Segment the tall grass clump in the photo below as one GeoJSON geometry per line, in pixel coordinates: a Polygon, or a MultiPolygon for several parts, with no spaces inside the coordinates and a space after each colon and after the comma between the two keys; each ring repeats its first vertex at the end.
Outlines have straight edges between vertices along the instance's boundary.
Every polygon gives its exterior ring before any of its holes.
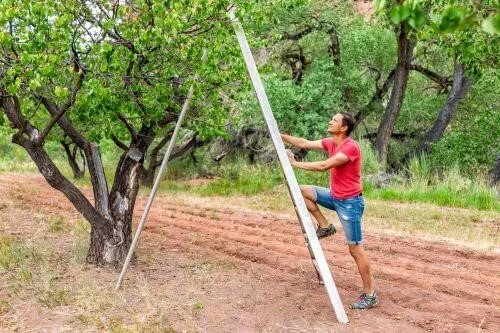
{"type": "Polygon", "coordinates": [[[194,191],[202,195],[218,195],[227,196],[232,194],[253,195],[272,190],[275,185],[281,182],[282,176],[280,173],[275,170],[270,169],[264,165],[248,165],[234,164],[236,165],[227,166],[221,170],[220,178],[204,185],[197,185],[193,187],[194,191]]]}
{"type": "Polygon", "coordinates": [[[360,145],[362,154],[362,171],[363,175],[372,175],[380,173],[383,169],[381,164],[378,162],[375,151],[372,147],[369,141],[361,139],[358,141],[360,145]]]}
{"type": "Polygon", "coordinates": [[[434,168],[426,155],[422,156],[413,158],[409,163],[406,172],[393,178],[403,181],[392,181],[389,185],[382,188],[376,188],[371,185],[369,193],[371,197],[387,200],[393,200],[413,202],[422,202],[431,203],[442,206],[447,206],[465,208],[473,208],[481,210],[500,210],[500,205],[497,199],[497,191],[489,186],[484,178],[479,175],[470,175],[466,176],[456,164],[448,168],[439,170],[434,168]]]}
{"type": "Polygon", "coordinates": [[[432,167],[429,160],[426,155],[421,155],[411,159],[408,165],[408,169],[412,185],[418,187],[422,186],[425,187],[428,185],[431,180],[432,176],[432,167]]]}

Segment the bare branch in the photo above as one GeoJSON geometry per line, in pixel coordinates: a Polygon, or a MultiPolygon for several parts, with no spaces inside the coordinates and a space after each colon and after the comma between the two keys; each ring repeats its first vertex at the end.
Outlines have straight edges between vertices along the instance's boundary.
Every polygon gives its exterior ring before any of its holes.
{"type": "Polygon", "coordinates": [[[452,80],[448,77],[445,77],[438,74],[420,65],[416,64],[412,64],[409,69],[419,72],[428,78],[437,83],[443,88],[450,88],[448,87],[452,84],[452,80]]]}
{"type": "Polygon", "coordinates": [[[388,91],[390,87],[393,83],[396,71],[394,68],[389,74],[381,87],[378,87],[378,85],[376,82],[376,90],[369,103],[363,107],[355,116],[356,121],[355,124],[355,128],[375,109],[375,105],[381,102],[382,99],[388,91]]]}
{"type": "Polygon", "coordinates": [[[47,111],[51,114],[53,118],[57,118],[57,122],[60,127],[71,139],[77,146],[84,150],[87,141],[75,127],[69,119],[64,113],[60,114],[59,115],[60,111],[55,103],[45,96],[41,95],[37,93],[34,93],[34,97],[39,100],[43,104],[47,111]]]}
{"type": "Polygon", "coordinates": [[[118,138],[113,132],[111,135],[111,137],[112,141],[120,148],[125,151],[126,151],[130,148],[125,144],[119,139],[118,138]]]}
{"type": "Polygon", "coordinates": [[[137,140],[137,137],[138,135],[136,130],[132,124],[122,113],[118,113],[118,118],[124,123],[132,138],[132,140],[137,140]]]}

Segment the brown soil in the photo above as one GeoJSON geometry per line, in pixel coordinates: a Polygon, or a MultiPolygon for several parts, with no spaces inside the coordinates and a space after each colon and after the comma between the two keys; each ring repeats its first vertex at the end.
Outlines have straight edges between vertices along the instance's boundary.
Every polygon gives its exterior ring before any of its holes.
{"type": "MultiPolygon", "coordinates": [[[[131,310],[143,305],[157,323],[159,313],[166,325],[178,331],[215,332],[452,332],[500,332],[500,255],[494,253],[411,237],[404,237],[382,234],[366,234],[366,246],[372,265],[377,291],[381,300],[376,308],[365,311],[354,311],[346,308],[359,292],[360,283],[354,262],[348,253],[341,234],[320,241],[350,320],[346,325],[337,323],[324,287],[319,285],[296,218],[292,216],[248,209],[229,205],[219,199],[160,196],[156,199],[137,251],[138,258],[129,271],[121,291],[112,295],[123,298],[130,309],[114,309],[115,313],[107,314],[126,322],[131,310]]],[[[0,175],[0,234],[9,234],[22,240],[40,240],[41,236],[33,221],[34,216],[66,216],[70,222],[80,217],[63,195],[50,188],[39,175],[4,173],[0,175]]],[[[11,306],[10,310],[0,314],[0,326],[23,331],[69,331],[76,328],[75,317],[84,312],[75,305],[50,309],[25,299],[2,294],[0,289],[0,298],[7,298],[11,306]]],[[[82,279],[94,280],[96,285],[112,290],[119,271],[108,268],[86,267],[82,279]]],[[[72,245],[72,235],[68,233],[44,234],[42,240],[52,242],[65,258],[72,245]]],[[[146,198],[141,196],[136,206],[136,222],[142,212],[146,198]]],[[[62,280],[72,284],[75,277],[62,275],[62,280]]]]}

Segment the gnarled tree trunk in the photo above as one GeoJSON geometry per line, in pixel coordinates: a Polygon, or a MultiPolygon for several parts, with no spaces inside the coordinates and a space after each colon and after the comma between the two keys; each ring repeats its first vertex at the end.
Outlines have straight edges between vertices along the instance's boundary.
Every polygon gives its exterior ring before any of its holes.
{"type": "Polygon", "coordinates": [[[85,171],[86,162],[82,152],[75,144],[71,150],[71,143],[67,143],[66,141],[62,140],[60,142],[64,149],[67,157],[68,162],[73,172],[74,179],[80,179],[84,177],[85,171]],[[78,153],[80,153],[82,160],[82,166],[81,168],[77,161],[78,153]]]}
{"type": "Polygon", "coordinates": [[[408,32],[406,29],[404,23],[400,27],[400,31],[398,37],[398,61],[394,76],[394,83],[389,102],[386,108],[384,116],[379,126],[376,141],[376,150],[378,159],[384,167],[387,163],[388,145],[403,103],[409,75],[413,51],[415,44],[413,40],[408,37],[408,32]]]}
{"type": "Polygon", "coordinates": [[[466,76],[465,66],[459,63],[455,64],[453,82],[447,100],[432,127],[425,135],[421,145],[417,150],[417,154],[423,152],[427,153],[430,152],[431,144],[438,141],[442,136],[445,130],[458,108],[458,105],[468,92],[472,83],[466,76]]]}
{"type": "Polygon", "coordinates": [[[93,205],[74,184],[64,177],[45,150],[43,133],[48,133],[50,128],[40,131],[25,119],[21,111],[21,103],[17,97],[9,95],[5,89],[0,89],[0,108],[4,110],[12,126],[18,129],[12,140],[26,150],[47,182],[55,189],[63,193],[73,205],[91,225],[90,245],[87,257],[87,262],[97,264],[106,264],[117,265],[124,260],[131,244],[131,236],[132,216],[139,186],[140,170],[147,150],[154,136],[153,129],[145,127],[134,137],[129,148],[122,156],[118,165],[112,189],[109,193],[102,163],[97,145],[88,141],[78,132],[69,119],[56,104],[41,95],[37,97],[52,116],[51,126],[57,123],[78,147],[84,151],[92,184],[94,197],[93,205]]]}

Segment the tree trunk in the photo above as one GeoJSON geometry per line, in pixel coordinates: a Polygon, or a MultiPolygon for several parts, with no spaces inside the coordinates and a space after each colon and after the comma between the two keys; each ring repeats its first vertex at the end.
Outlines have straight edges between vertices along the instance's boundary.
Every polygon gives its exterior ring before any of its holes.
{"type": "Polygon", "coordinates": [[[70,144],[66,143],[64,140],[60,141],[60,142],[64,149],[67,157],[68,162],[73,172],[73,175],[74,179],[79,179],[83,178],[85,170],[85,159],[81,159],[83,160],[83,166],[81,169],[79,165],[78,166],[77,157],[79,149],[75,144],[72,151],[71,152],[70,144]]]}
{"type": "Polygon", "coordinates": [[[409,38],[404,23],[400,27],[400,32],[398,36],[398,62],[395,72],[393,90],[382,121],[379,126],[376,141],[376,150],[378,159],[385,168],[387,164],[387,159],[388,147],[391,136],[403,102],[408,81],[412,57],[415,42],[409,38]]]}
{"type": "Polygon", "coordinates": [[[382,86],[377,88],[374,94],[368,104],[363,107],[359,111],[355,116],[355,122],[354,129],[370,114],[383,109],[382,102],[383,98],[387,93],[394,80],[395,70],[392,70],[388,75],[382,86]]]}
{"type": "MultiPolygon", "coordinates": [[[[50,186],[64,194],[77,210],[89,223],[91,227],[90,245],[87,257],[87,262],[95,264],[107,264],[116,265],[122,262],[125,258],[131,243],[131,222],[138,185],[138,171],[149,142],[144,139],[140,149],[132,148],[123,156],[116,174],[115,183],[110,195],[108,192],[106,180],[97,145],[82,138],[66,116],[61,117],[64,126],[68,126],[80,138],[78,142],[84,149],[93,187],[95,202],[93,206],[82,192],[71,182],[63,176],[44,148],[44,142],[40,138],[40,131],[24,118],[18,98],[14,96],[4,97],[0,96],[0,106],[5,112],[9,121],[18,131],[12,138],[13,142],[23,147],[37,166],[39,170],[50,186]]],[[[4,90],[0,88],[0,93],[7,95],[4,90]]],[[[145,137],[149,140],[149,136],[142,134],[141,138],[145,137]]]]}
{"type": "Polygon", "coordinates": [[[463,64],[455,64],[453,83],[446,102],[441,111],[433,126],[425,135],[422,144],[417,150],[417,154],[423,152],[428,153],[431,149],[431,144],[438,141],[442,136],[447,127],[458,108],[458,105],[468,92],[472,83],[466,76],[465,68],[463,64]]]}
{"type": "Polygon", "coordinates": [[[333,62],[336,66],[340,66],[341,57],[340,48],[340,43],[338,35],[338,33],[335,27],[332,27],[328,32],[330,36],[330,42],[331,42],[329,47],[328,52],[332,58],[333,62]]]}
{"type": "Polygon", "coordinates": [[[498,185],[500,181],[500,154],[497,154],[496,157],[494,166],[492,170],[490,171],[489,176],[489,182],[490,186],[494,187],[498,186],[498,185]]]}
{"type": "Polygon", "coordinates": [[[114,184],[110,192],[110,212],[114,229],[115,235],[124,245],[117,248],[113,251],[110,249],[104,253],[114,262],[121,262],[126,256],[132,240],[131,234],[132,228],[132,216],[139,186],[140,169],[142,165],[141,161],[144,155],[138,148],[132,147],[129,151],[123,154],[119,162],[115,176],[114,184]]]}
{"type": "Polygon", "coordinates": [[[147,187],[153,187],[154,179],[157,167],[162,164],[158,160],[158,155],[161,149],[168,143],[171,138],[172,132],[168,132],[158,144],[154,147],[149,155],[149,159],[148,168],[143,167],[141,171],[141,183],[147,187]]]}

